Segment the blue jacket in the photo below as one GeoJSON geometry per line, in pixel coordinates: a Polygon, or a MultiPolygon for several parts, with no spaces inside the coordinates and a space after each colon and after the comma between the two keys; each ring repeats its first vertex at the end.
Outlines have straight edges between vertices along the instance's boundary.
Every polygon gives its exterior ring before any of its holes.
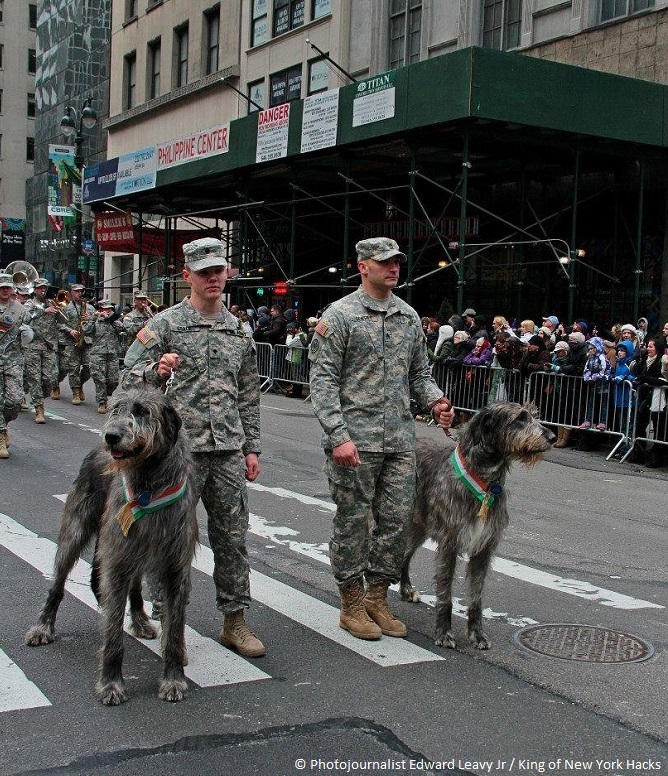
{"type": "Polygon", "coordinates": [[[612,375],[612,380],[614,384],[614,402],[616,407],[621,408],[625,408],[633,404],[635,395],[632,391],[627,381],[634,382],[634,378],[631,372],[629,365],[634,359],[635,352],[633,342],[622,340],[616,346],[616,351],[624,350],[627,354],[622,358],[618,357],[614,371],[612,375]]]}

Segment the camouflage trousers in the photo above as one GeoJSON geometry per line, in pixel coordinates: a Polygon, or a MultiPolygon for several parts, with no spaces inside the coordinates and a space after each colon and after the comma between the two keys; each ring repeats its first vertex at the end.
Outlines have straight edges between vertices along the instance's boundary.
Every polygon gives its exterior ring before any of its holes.
{"type": "Polygon", "coordinates": [[[61,352],[59,382],[67,375],[69,376],[69,384],[71,389],[79,389],[87,382],[90,377],[89,354],[89,348],[85,347],[77,348],[72,344],[67,344],[61,352]]]}
{"type": "Polygon", "coordinates": [[[331,496],[337,507],[329,546],[331,564],[336,582],[341,585],[363,578],[370,584],[386,581],[393,583],[399,580],[408,529],[411,525],[415,495],[415,455],[413,451],[389,454],[359,451],[361,465],[355,468],[337,466],[328,451],[325,463],[325,471],[328,477],[331,496]]]}
{"type": "Polygon", "coordinates": [[[194,453],[195,471],[195,491],[202,501],[207,513],[208,536],[214,559],[214,569],[213,578],[216,590],[216,606],[226,614],[249,606],[251,600],[249,578],[250,571],[245,540],[249,521],[248,501],[245,477],[245,458],[241,451],[194,453]]]}
{"type": "Polygon", "coordinates": [[[97,352],[93,349],[90,353],[90,371],[95,387],[95,397],[98,404],[106,402],[107,398],[111,395],[118,385],[120,374],[118,355],[116,351],[112,353],[101,352],[97,352]]]}
{"type": "Polygon", "coordinates": [[[52,389],[56,387],[58,376],[58,366],[57,351],[50,349],[43,344],[35,347],[31,346],[24,349],[25,364],[24,369],[24,384],[31,398],[34,405],[43,405],[45,396],[49,395],[52,389]]]}
{"type": "Polygon", "coordinates": [[[5,431],[9,422],[17,418],[20,412],[20,407],[24,397],[23,383],[24,365],[22,357],[0,366],[0,432],[5,431]]]}

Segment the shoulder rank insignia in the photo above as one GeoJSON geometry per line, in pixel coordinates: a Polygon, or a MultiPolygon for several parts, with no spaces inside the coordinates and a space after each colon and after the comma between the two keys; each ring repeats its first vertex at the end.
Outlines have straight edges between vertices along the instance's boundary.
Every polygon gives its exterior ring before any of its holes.
{"type": "Polygon", "coordinates": [[[314,332],[324,337],[326,337],[331,327],[327,322],[321,320],[317,325],[314,330],[314,332]]]}
{"type": "Polygon", "coordinates": [[[154,339],[154,335],[152,331],[146,327],[144,327],[137,333],[136,338],[142,345],[147,346],[150,341],[154,339]]]}

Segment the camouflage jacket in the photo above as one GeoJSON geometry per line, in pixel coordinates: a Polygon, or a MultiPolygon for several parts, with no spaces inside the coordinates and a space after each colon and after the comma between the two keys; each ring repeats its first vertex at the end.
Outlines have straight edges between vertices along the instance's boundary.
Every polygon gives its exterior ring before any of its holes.
{"type": "Polygon", "coordinates": [[[360,288],[356,291],[335,302],[325,311],[312,339],[309,352],[311,397],[315,413],[324,431],[323,446],[328,450],[352,439],[359,450],[371,452],[402,452],[414,449],[415,443],[414,421],[410,411],[411,395],[422,409],[442,397],[443,392],[432,378],[428,362],[425,338],[417,312],[401,299],[393,295],[387,312],[360,288]]]}
{"type": "Polygon", "coordinates": [[[111,320],[97,313],[93,319],[91,336],[92,340],[91,353],[104,354],[118,354],[119,346],[119,337],[125,330],[121,321],[117,320],[111,320]]]}
{"type": "Polygon", "coordinates": [[[0,365],[5,366],[17,363],[23,363],[23,352],[20,327],[24,324],[30,326],[31,318],[29,311],[19,302],[11,299],[7,305],[0,307],[0,365]]]}
{"type": "Polygon", "coordinates": [[[51,306],[55,306],[55,302],[48,300],[44,304],[32,299],[25,303],[25,308],[29,311],[31,318],[31,326],[35,334],[33,341],[27,346],[28,348],[56,350],[58,343],[59,320],[64,323],[63,319],[58,313],[46,314],[45,308],[51,306]]]}
{"type": "Polygon", "coordinates": [[[145,313],[133,309],[124,316],[123,321],[123,326],[127,334],[128,341],[131,341],[136,335],[148,322],[152,317],[145,313]]]}
{"type": "Polygon", "coordinates": [[[93,323],[96,312],[95,308],[91,305],[85,302],[80,305],[76,305],[72,300],[62,310],[64,316],[59,316],[58,328],[60,333],[60,344],[73,345],[74,341],[69,333],[71,329],[79,330],[83,332],[86,346],[92,344],[92,339],[93,323]],[[85,311],[88,315],[88,321],[82,321],[81,318],[85,311]]]}
{"type": "Polygon", "coordinates": [[[122,387],[136,387],[144,381],[160,387],[165,383],[156,373],[157,364],[164,353],[177,353],[182,360],[167,394],[181,416],[193,452],[204,452],[240,450],[245,454],[251,452],[260,453],[260,398],[255,343],[239,327],[239,320],[224,308],[214,325],[204,319],[186,300],[156,315],[139,333],[127,352],[122,387]]]}

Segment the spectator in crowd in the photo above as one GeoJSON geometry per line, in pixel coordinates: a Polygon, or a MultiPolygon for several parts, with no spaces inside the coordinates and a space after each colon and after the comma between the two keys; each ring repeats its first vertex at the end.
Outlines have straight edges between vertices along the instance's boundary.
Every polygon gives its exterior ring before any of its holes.
{"type": "Polygon", "coordinates": [[[628,341],[634,345],[634,358],[635,364],[631,366],[632,370],[639,367],[642,354],[642,350],[640,342],[637,335],[637,331],[636,327],[629,323],[625,323],[620,327],[621,335],[621,340],[628,341]]]}
{"type": "Polygon", "coordinates": [[[433,360],[437,362],[445,360],[452,352],[454,345],[453,336],[454,338],[454,331],[452,325],[446,324],[439,328],[438,337],[434,351],[433,360]]]}
{"type": "Polygon", "coordinates": [[[532,400],[543,416],[544,403],[547,395],[546,390],[548,384],[546,371],[551,371],[551,359],[542,337],[534,334],[528,341],[526,350],[520,363],[520,372],[523,377],[528,379],[529,392],[528,396],[532,400]]]}
{"type": "Polygon", "coordinates": [[[587,341],[589,334],[589,326],[587,322],[583,319],[577,319],[572,323],[571,331],[581,332],[587,341]]]}
{"type": "Polygon", "coordinates": [[[585,430],[595,427],[599,431],[605,431],[607,424],[610,365],[604,354],[604,346],[600,337],[592,337],[587,343],[587,359],[583,372],[583,379],[586,385],[586,405],[585,418],[578,428],[585,430]]]}
{"type": "Polygon", "coordinates": [[[642,346],[644,342],[648,335],[648,319],[644,317],[638,318],[636,329],[637,327],[637,335],[639,343],[642,346]]]}
{"type": "MultiPolygon", "coordinates": [[[[464,324],[463,329],[471,336],[474,325],[475,317],[477,314],[474,308],[470,307],[464,310],[461,317],[463,318],[464,324]]],[[[457,329],[455,327],[455,332],[457,329]]]]}
{"type": "Polygon", "coordinates": [[[431,320],[428,316],[422,316],[420,320],[422,329],[425,336],[426,337],[428,333],[428,327],[431,320]]]}
{"type": "Polygon", "coordinates": [[[493,318],[492,325],[492,339],[496,340],[497,337],[500,332],[504,332],[512,337],[516,337],[515,333],[507,320],[504,316],[498,315],[493,318]]]}
{"type": "Polygon", "coordinates": [[[529,341],[537,332],[536,326],[533,320],[529,319],[525,319],[520,323],[519,332],[519,337],[522,343],[526,345],[529,341]]]}
{"type": "Polygon", "coordinates": [[[496,336],[496,340],[494,348],[495,360],[492,364],[493,368],[492,384],[490,391],[490,401],[509,401],[522,402],[523,379],[518,371],[524,352],[522,344],[514,333],[510,333],[504,329],[498,329],[496,336]]]}
{"type": "Polygon", "coordinates": [[[548,330],[551,344],[553,347],[558,337],[557,330],[560,324],[558,317],[554,315],[549,315],[542,318],[542,328],[546,328],[548,330]]]}
{"type": "Polygon", "coordinates": [[[457,367],[462,365],[466,356],[473,348],[475,343],[471,341],[470,337],[466,331],[461,330],[454,332],[453,339],[453,347],[450,356],[444,359],[444,363],[449,367],[457,367]]]}
{"type": "Polygon", "coordinates": [[[476,410],[483,406],[490,376],[487,370],[481,368],[491,366],[493,358],[493,353],[490,341],[484,337],[478,337],[473,348],[464,358],[463,364],[467,368],[464,375],[465,382],[464,386],[467,398],[466,406],[476,410]]]}
{"type": "Polygon", "coordinates": [[[287,353],[285,358],[289,365],[288,374],[297,382],[293,382],[289,390],[290,394],[293,398],[302,398],[306,372],[303,368],[306,350],[304,349],[308,347],[308,338],[306,333],[304,333],[300,323],[296,322],[288,324],[286,338],[287,353]]]}
{"type": "MultiPolygon", "coordinates": [[[[637,437],[648,437],[650,421],[652,425],[654,439],[666,441],[666,406],[668,379],[662,372],[666,366],[658,352],[658,341],[651,337],[646,343],[646,352],[641,361],[636,378],[638,386],[638,409],[635,433],[637,437]]],[[[648,445],[645,441],[637,439],[629,460],[636,463],[642,463],[651,468],[662,465],[665,449],[664,445],[648,445]]]]}
{"type": "MultiPolygon", "coordinates": [[[[556,377],[552,384],[551,405],[551,413],[547,418],[558,424],[557,433],[557,441],[554,446],[558,448],[566,447],[571,435],[572,429],[563,424],[566,413],[565,404],[568,400],[568,392],[565,388],[562,377],[556,377]]],[[[567,342],[561,340],[556,343],[551,357],[553,373],[561,373],[568,362],[570,350],[567,342]]]]}
{"type": "Polygon", "coordinates": [[[487,328],[486,316],[480,315],[476,315],[473,320],[473,323],[469,331],[471,339],[475,341],[482,338],[489,342],[491,338],[487,328]]]}
{"type": "Polygon", "coordinates": [[[543,326],[538,329],[538,335],[543,339],[546,349],[551,353],[554,343],[553,337],[551,332],[548,327],[543,326]]]}
{"type": "Polygon", "coordinates": [[[426,339],[429,360],[434,361],[435,348],[438,341],[440,327],[438,321],[432,320],[430,319],[427,326],[426,339]]]}
{"type": "Polygon", "coordinates": [[[463,317],[457,314],[452,314],[448,320],[447,323],[452,326],[454,332],[461,331],[466,331],[466,323],[463,317]]]}
{"type": "MultiPolygon", "coordinates": [[[[626,410],[633,405],[634,397],[631,383],[635,381],[629,365],[634,357],[633,343],[626,341],[619,341],[616,350],[616,362],[611,374],[613,386],[612,406],[613,412],[613,420],[610,425],[612,430],[625,433],[626,410]]],[[[619,456],[623,455],[627,448],[618,450],[619,456]]]]}

